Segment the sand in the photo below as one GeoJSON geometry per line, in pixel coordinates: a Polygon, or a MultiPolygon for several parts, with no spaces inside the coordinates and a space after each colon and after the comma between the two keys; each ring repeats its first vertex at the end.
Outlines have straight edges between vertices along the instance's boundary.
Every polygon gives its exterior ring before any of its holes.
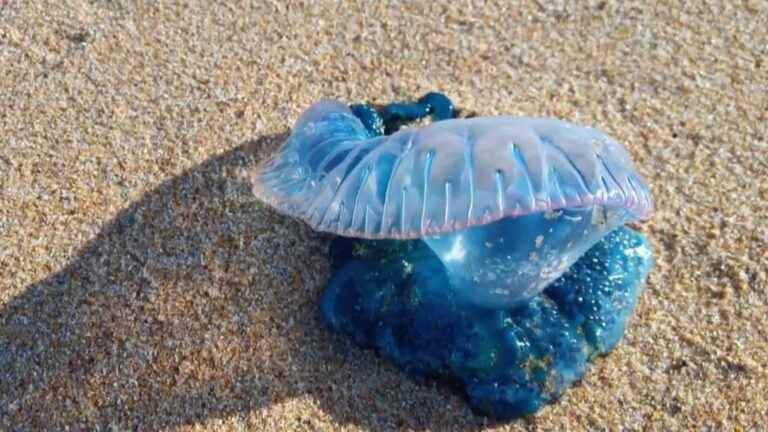
{"type": "Polygon", "coordinates": [[[84,0],[78,1],[0,0],[0,429],[7,430],[479,430],[625,429],[630,430],[766,430],[768,403],[768,5],[766,1],[670,2],[530,2],[515,7],[504,2],[394,3],[252,2],[84,0]],[[277,148],[301,110],[321,97],[378,102],[410,99],[430,90],[443,90],[464,108],[483,114],[555,116],[602,129],[624,143],[652,188],[658,212],[640,227],[656,247],[657,263],[623,343],[610,356],[598,359],[579,386],[533,417],[500,425],[472,414],[459,396],[440,386],[414,384],[391,365],[327,332],[319,323],[316,303],[328,276],[327,237],[264,207],[249,193],[248,170],[277,148]]]}

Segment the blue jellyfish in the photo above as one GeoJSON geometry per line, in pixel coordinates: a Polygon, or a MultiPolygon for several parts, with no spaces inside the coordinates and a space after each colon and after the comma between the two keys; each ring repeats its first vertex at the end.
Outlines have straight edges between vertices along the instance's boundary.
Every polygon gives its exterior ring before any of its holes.
{"type": "Polygon", "coordinates": [[[337,235],[329,247],[333,272],[321,302],[321,314],[331,329],[342,334],[361,347],[374,349],[417,380],[441,380],[461,389],[474,411],[503,420],[534,413],[582,377],[590,360],[611,350],[620,340],[654,259],[647,239],[625,225],[651,217],[653,208],[650,192],[622,145],[598,130],[548,118],[506,117],[461,117],[449,99],[440,93],[429,93],[415,102],[374,106],[367,104],[348,105],[326,99],[305,110],[279,152],[256,169],[252,183],[257,197],[284,214],[302,220],[315,229],[337,235]],[[431,116],[432,124],[409,128],[412,121],[431,116]]]}

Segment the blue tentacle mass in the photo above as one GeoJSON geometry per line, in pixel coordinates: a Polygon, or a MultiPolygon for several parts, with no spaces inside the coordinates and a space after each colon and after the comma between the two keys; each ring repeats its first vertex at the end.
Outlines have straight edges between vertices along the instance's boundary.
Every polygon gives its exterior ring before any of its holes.
{"type": "Polygon", "coordinates": [[[553,401],[567,388],[582,377],[590,360],[611,350],[622,337],[627,321],[634,308],[644,280],[653,263],[651,249],[643,236],[628,228],[618,228],[598,242],[565,273],[529,302],[512,308],[489,309],[468,304],[456,293],[440,260],[423,241],[366,240],[338,237],[331,245],[331,256],[334,272],[321,303],[322,315],[333,330],[343,334],[363,348],[372,348],[418,380],[442,379],[461,388],[475,411],[503,420],[533,413],[545,403],[553,401]]]}

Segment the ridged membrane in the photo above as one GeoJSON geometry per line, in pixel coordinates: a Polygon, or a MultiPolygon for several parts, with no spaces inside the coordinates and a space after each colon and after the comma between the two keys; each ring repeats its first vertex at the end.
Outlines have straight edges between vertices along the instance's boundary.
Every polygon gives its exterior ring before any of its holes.
{"type": "Polygon", "coordinates": [[[407,128],[388,136],[370,137],[364,126],[343,103],[322,100],[307,109],[298,121],[291,135],[277,155],[259,167],[253,175],[254,190],[258,197],[285,214],[302,219],[315,229],[345,236],[372,238],[415,238],[442,234],[508,217],[560,209],[584,209],[596,206],[625,209],[632,219],[648,218],[653,210],[648,186],[636,172],[625,148],[600,131],[549,118],[497,117],[446,120],[418,128],[407,128]]]}

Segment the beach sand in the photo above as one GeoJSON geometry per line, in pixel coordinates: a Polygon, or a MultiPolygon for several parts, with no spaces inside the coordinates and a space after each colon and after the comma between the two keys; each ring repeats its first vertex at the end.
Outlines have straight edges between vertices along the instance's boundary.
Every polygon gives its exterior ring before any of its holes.
{"type": "Polygon", "coordinates": [[[768,1],[672,2],[530,2],[516,7],[503,2],[406,3],[252,2],[84,0],[52,1],[0,0],[0,430],[372,430],[690,430],[765,430],[768,407],[768,1]],[[485,115],[553,116],[600,128],[624,143],[651,186],[658,212],[640,228],[655,245],[657,262],[623,342],[612,354],[596,361],[581,383],[535,416],[502,425],[472,414],[460,396],[440,385],[417,385],[389,364],[329,333],[318,320],[317,301],[328,276],[328,238],[257,203],[248,186],[248,171],[277,148],[302,110],[321,97],[377,102],[412,99],[432,89],[448,93],[459,106],[485,115]]]}

